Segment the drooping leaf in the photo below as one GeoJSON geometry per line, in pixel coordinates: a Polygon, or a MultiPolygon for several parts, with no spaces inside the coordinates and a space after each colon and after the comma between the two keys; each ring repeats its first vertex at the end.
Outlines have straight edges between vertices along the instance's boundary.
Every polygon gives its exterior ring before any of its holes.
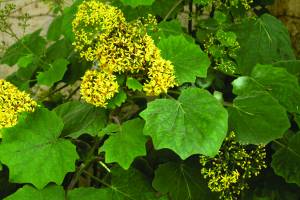
{"type": "Polygon", "coordinates": [[[122,124],[119,128],[118,132],[111,134],[109,138],[105,142],[102,148],[100,148],[101,151],[105,151],[105,159],[106,163],[116,162],[125,169],[128,169],[133,161],[136,157],[146,155],[146,150],[145,145],[147,138],[143,134],[143,130],[144,124],[143,120],[137,118],[126,122],[122,124]]]}
{"type": "Polygon", "coordinates": [[[212,96],[209,92],[203,89],[193,88],[188,88],[190,89],[183,90],[178,100],[163,99],[159,99],[149,103],[146,110],[143,111],[140,115],[144,118],[146,122],[143,134],[151,136],[156,149],[168,148],[174,151],[183,159],[185,159],[194,154],[202,154],[210,156],[213,156],[217,154],[227,131],[227,121],[228,115],[226,111],[216,98],[212,96]]]}
{"type": "Polygon", "coordinates": [[[126,171],[120,168],[114,168],[112,171],[112,184],[106,183],[107,188],[100,189],[90,188],[79,188],[68,192],[68,199],[73,200],[96,200],[100,199],[111,200],[164,200],[155,196],[155,191],[152,189],[151,184],[143,174],[138,171],[134,169],[130,169],[126,171]]]}
{"type": "Polygon", "coordinates": [[[55,83],[61,80],[62,80],[63,77],[67,69],[67,66],[69,63],[70,62],[64,59],[59,59],[50,64],[50,68],[47,71],[39,73],[37,77],[38,84],[43,85],[49,86],[50,87],[55,83]]]}
{"type": "Polygon", "coordinates": [[[289,120],[285,109],[280,105],[276,99],[266,92],[262,91],[250,91],[249,93],[241,95],[234,99],[233,106],[229,108],[229,122],[231,129],[235,131],[237,135],[237,139],[242,143],[247,144],[266,144],[271,141],[278,138],[282,137],[285,132],[290,126],[289,120]]]}
{"type": "Polygon", "coordinates": [[[168,193],[172,200],[181,200],[185,199],[192,200],[200,200],[211,199],[209,200],[218,199],[215,194],[211,193],[207,185],[200,172],[202,168],[198,165],[200,164],[184,162],[180,163],[170,162],[169,163],[161,164],[155,172],[155,177],[153,181],[153,187],[158,191],[164,194],[168,193]]]}
{"type": "Polygon", "coordinates": [[[46,44],[46,40],[42,37],[40,35],[40,30],[39,30],[25,36],[19,40],[14,44],[8,48],[3,56],[1,57],[0,62],[2,64],[6,64],[10,66],[12,66],[17,63],[20,58],[27,55],[32,54],[38,57],[42,55],[43,55],[46,44]]]}
{"type": "Polygon", "coordinates": [[[300,185],[300,172],[299,174],[300,168],[300,135],[298,132],[297,134],[293,136],[288,139],[288,144],[284,145],[278,150],[273,154],[272,161],[272,167],[274,170],[276,174],[281,176],[289,183],[296,183],[299,187],[300,185]]]}
{"type": "Polygon", "coordinates": [[[210,61],[206,53],[201,50],[199,46],[187,40],[184,36],[180,35],[181,36],[171,36],[167,38],[162,38],[158,45],[161,50],[162,55],[164,59],[170,60],[173,64],[175,68],[175,75],[177,80],[180,85],[186,82],[195,82],[197,76],[205,78],[207,74],[207,70],[210,64],[210,61]]]}
{"type": "Polygon", "coordinates": [[[63,121],[53,112],[43,109],[39,109],[25,118],[19,121],[17,125],[11,128],[8,128],[3,131],[3,139],[0,148],[0,159],[3,164],[7,165],[10,171],[10,181],[18,183],[31,183],[35,186],[40,189],[47,185],[50,182],[61,184],[66,174],[67,173],[75,170],[75,161],[77,158],[76,148],[70,141],[60,138],[59,137],[63,127],[63,121]]]}
{"type": "Polygon", "coordinates": [[[128,5],[134,7],[145,5],[149,6],[156,0],[122,0],[120,1],[126,5],[128,5]]]}
{"type": "Polygon", "coordinates": [[[50,25],[47,32],[47,39],[50,40],[54,41],[59,39],[62,34],[62,30],[63,16],[59,16],[55,18],[50,25]]]}
{"type": "Polygon", "coordinates": [[[5,198],[5,200],[64,200],[65,198],[65,193],[63,187],[59,186],[49,186],[43,189],[39,190],[38,190],[31,186],[27,185],[26,185],[20,189],[9,197],[5,198]]]}
{"type": "Polygon", "coordinates": [[[135,91],[141,91],[143,90],[143,86],[137,79],[130,77],[128,77],[126,82],[126,86],[130,89],[134,90],[135,91]]]}
{"type": "Polygon", "coordinates": [[[62,135],[71,137],[76,138],[85,133],[95,136],[100,132],[102,128],[104,128],[106,124],[107,118],[105,110],[101,108],[97,108],[89,104],[84,103],[77,101],[68,102],[60,105],[54,109],[58,116],[62,118],[64,123],[63,132],[62,130],[62,135]]]}
{"type": "Polygon", "coordinates": [[[256,19],[249,19],[245,20],[240,24],[234,25],[233,30],[237,35],[238,40],[240,47],[236,60],[238,65],[237,69],[237,73],[240,73],[244,75],[248,75],[256,64],[271,64],[277,61],[284,60],[291,60],[295,59],[294,53],[291,47],[290,37],[288,32],[284,25],[276,18],[268,14],[263,14],[262,16],[256,19]]]}

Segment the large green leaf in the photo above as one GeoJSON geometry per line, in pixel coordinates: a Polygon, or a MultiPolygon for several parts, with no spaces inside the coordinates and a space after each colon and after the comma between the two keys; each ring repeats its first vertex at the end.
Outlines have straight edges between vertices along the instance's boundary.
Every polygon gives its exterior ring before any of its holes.
{"type": "Polygon", "coordinates": [[[100,199],[107,200],[163,200],[157,197],[156,196],[154,191],[151,186],[151,184],[143,174],[138,171],[134,169],[130,169],[126,171],[120,168],[114,168],[112,171],[112,184],[107,183],[103,186],[107,186],[107,188],[100,189],[90,188],[81,188],[73,190],[68,193],[68,199],[73,200],[96,200],[100,199]]]}
{"type": "Polygon", "coordinates": [[[55,83],[61,80],[62,80],[63,77],[67,69],[67,66],[69,63],[70,62],[64,59],[57,59],[59,60],[55,60],[51,65],[50,63],[50,67],[47,71],[39,73],[37,77],[38,84],[43,85],[49,86],[50,87],[55,83]]]}
{"type": "Polygon", "coordinates": [[[206,183],[201,175],[200,170],[201,172],[201,168],[199,164],[191,163],[180,163],[170,162],[161,165],[160,164],[158,168],[155,172],[155,177],[153,181],[153,187],[158,191],[164,194],[168,193],[172,200],[205,200],[209,199],[210,200],[217,199],[214,194],[211,193],[206,183]]]}
{"type": "Polygon", "coordinates": [[[229,123],[231,128],[236,132],[238,140],[242,143],[247,144],[266,144],[271,141],[278,138],[282,137],[284,133],[290,126],[289,120],[285,109],[280,105],[276,99],[266,92],[262,91],[250,91],[246,94],[241,95],[234,99],[233,106],[229,108],[229,123]]]}
{"type": "Polygon", "coordinates": [[[149,103],[146,110],[145,110],[140,114],[146,121],[144,130],[144,134],[152,137],[154,145],[157,149],[168,148],[174,151],[183,159],[185,159],[194,154],[203,154],[209,156],[213,156],[217,154],[224,138],[226,136],[228,115],[226,111],[220,103],[207,91],[203,89],[193,88],[188,88],[190,89],[183,90],[178,100],[164,99],[159,99],[149,103]]]}
{"type": "Polygon", "coordinates": [[[5,198],[5,200],[64,200],[65,198],[65,193],[63,187],[59,186],[49,186],[41,190],[38,190],[31,186],[27,185],[26,185],[20,189],[9,197],[5,198]]]}
{"type": "Polygon", "coordinates": [[[244,75],[248,75],[256,64],[270,64],[277,61],[282,60],[288,60],[295,59],[291,45],[289,34],[287,30],[283,24],[279,20],[269,14],[265,14],[260,17],[256,19],[251,18],[243,21],[241,24],[238,24],[233,27],[233,31],[237,34],[240,47],[236,60],[238,64],[237,73],[240,73],[244,75]]]}
{"type": "Polygon", "coordinates": [[[38,188],[42,188],[50,182],[61,184],[66,174],[67,173],[75,170],[75,162],[78,157],[75,146],[70,141],[60,138],[59,138],[61,131],[63,128],[63,121],[54,113],[45,109],[41,109],[30,114],[25,118],[21,118],[17,125],[11,128],[8,128],[3,131],[3,139],[0,145],[0,159],[3,164],[7,165],[10,171],[10,181],[18,183],[31,183],[38,188]]]}
{"type": "Polygon", "coordinates": [[[177,80],[180,85],[186,82],[195,82],[196,77],[203,77],[205,78],[207,74],[207,70],[210,64],[210,61],[206,53],[203,52],[200,47],[192,42],[187,40],[182,34],[178,36],[170,36],[166,38],[161,39],[158,46],[161,50],[161,53],[164,58],[171,61],[175,68],[175,75],[177,80]]]}
{"type": "Polygon", "coordinates": [[[5,64],[12,66],[17,63],[20,58],[29,54],[35,55],[37,57],[43,55],[45,46],[46,46],[46,40],[42,37],[38,34],[40,34],[40,30],[33,33],[27,35],[22,38],[8,48],[3,56],[0,60],[0,63],[5,64]]]}
{"type": "Polygon", "coordinates": [[[133,161],[137,156],[141,156],[146,155],[145,142],[146,144],[147,138],[143,134],[143,130],[144,124],[143,120],[137,118],[126,122],[119,126],[119,130],[115,133],[110,135],[110,136],[105,142],[103,146],[100,150],[105,151],[105,159],[106,163],[116,162],[125,169],[128,169],[133,161]]]}
{"type": "Polygon", "coordinates": [[[290,112],[300,112],[300,89],[297,77],[289,73],[283,68],[277,68],[267,65],[257,65],[252,72],[251,75],[258,83],[264,86],[264,89],[268,91],[274,97],[290,112]]]}
{"type": "Polygon", "coordinates": [[[145,5],[150,6],[148,5],[152,5],[152,3],[156,0],[122,0],[120,1],[126,5],[128,5],[134,7],[145,5]]]}
{"type": "Polygon", "coordinates": [[[251,91],[266,91],[279,101],[279,103],[285,107],[289,112],[300,113],[300,89],[297,77],[287,72],[285,68],[273,67],[270,65],[257,65],[253,70],[250,77],[245,76],[238,78],[232,82],[233,88],[233,93],[240,95],[249,93],[251,91]]]}
{"type": "Polygon", "coordinates": [[[289,183],[296,183],[299,187],[300,185],[300,137],[300,133],[297,133],[297,134],[293,136],[288,139],[288,144],[283,146],[273,154],[272,161],[272,167],[277,175],[279,175],[283,177],[289,183]]]}
{"type": "Polygon", "coordinates": [[[76,138],[85,133],[95,136],[101,131],[101,129],[105,127],[107,120],[106,111],[101,108],[97,108],[89,104],[84,103],[77,101],[71,101],[60,105],[54,109],[58,116],[59,116],[63,119],[64,125],[62,133],[64,136],[68,136],[76,138]]]}

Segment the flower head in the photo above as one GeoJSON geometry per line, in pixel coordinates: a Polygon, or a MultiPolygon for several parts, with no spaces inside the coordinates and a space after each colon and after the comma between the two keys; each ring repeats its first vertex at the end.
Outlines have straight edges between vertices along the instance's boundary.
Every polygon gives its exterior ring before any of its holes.
{"type": "Polygon", "coordinates": [[[11,127],[15,125],[16,125],[18,118],[18,114],[22,112],[33,112],[37,104],[29,95],[23,91],[18,90],[18,88],[12,84],[2,79],[0,79],[0,129],[6,127],[11,127]]]}
{"type": "Polygon", "coordinates": [[[96,106],[105,107],[107,106],[108,100],[112,99],[114,96],[118,91],[119,86],[117,82],[116,83],[116,78],[113,74],[107,73],[103,71],[99,72],[95,70],[88,70],[85,74],[82,81],[81,86],[81,94],[84,100],[96,106]]]}
{"type": "Polygon", "coordinates": [[[203,167],[201,172],[205,179],[208,179],[208,185],[212,192],[221,192],[220,199],[226,199],[233,200],[237,199],[241,192],[248,187],[247,183],[247,179],[258,175],[263,168],[266,168],[265,157],[266,159],[266,154],[264,146],[244,146],[238,143],[235,139],[235,135],[232,131],[224,141],[224,142],[217,156],[212,158],[205,156],[200,156],[200,162],[203,167]]]}

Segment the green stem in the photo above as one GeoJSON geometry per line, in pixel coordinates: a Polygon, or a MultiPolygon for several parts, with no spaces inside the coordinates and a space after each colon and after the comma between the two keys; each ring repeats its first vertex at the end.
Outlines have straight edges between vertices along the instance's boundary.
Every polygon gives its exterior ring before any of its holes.
{"type": "Polygon", "coordinates": [[[96,157],[94,155],[95,150],[97,149],[99,145],[102,140],[98,138],[96,138],[97,141],[95,143],[88,153],[85,160],[84,161],[80,166],[71,180],[68,186],[68,190],[71,190],[75,186],[79,179],[82,174],[86,168],[90,166],[90,164],[94,161],[96,157]]]}

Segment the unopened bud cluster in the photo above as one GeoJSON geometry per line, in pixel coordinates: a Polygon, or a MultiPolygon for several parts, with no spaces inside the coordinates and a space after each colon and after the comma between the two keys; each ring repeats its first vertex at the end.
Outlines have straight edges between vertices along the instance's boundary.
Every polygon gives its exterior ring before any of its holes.
{"type": "Polygon", "coordinates": [[[220,199],[227,200],[236,200],[240,195],[242,191],[248,188],[247,180],[254,176],[257,176],[261,171],[263,169],[267,167],[265,162],[266,154],[264,146],[259,145],[247,146],[239,144],[236,140],[235,134],[232,131],[224,141],[224,142],[217,156],[212,158],[205,156],[200,156],[200,162],[202,166],[201,172],[204,178],[208,180],[208,185],[211,191],[220,193],[220,199]]]}
{"type": "Polygon", "coordinates": [[[166,93],[168,89],[176,85],[174,73],[174,67],[171,62],[166,60],[161,57],[160,51],[155,45],[153,40],[147,33],[147,28],[157,25],[154,17],[150,16],[146,19],[139,19],[132,22],[127,22],[122,12],[115,7],[93,0],[89,1],[84,1],[79,7],[75,18],[73,22],[73,31],[75,35],[75,40],[74,44],[76,51],[78,51],[82,57],[89,61],[96,63],[96,68],[92,71],[87,71],[83,79],[81,86],[81,93],[83,98],[88,102],[97,106],[105,107],[110,99],[117,93],[119,87],[115,77],[120,74],[124,74],[134,77],[143,77],[144,90],[148,96],[156,96],[162,93],[166,93]]]}

